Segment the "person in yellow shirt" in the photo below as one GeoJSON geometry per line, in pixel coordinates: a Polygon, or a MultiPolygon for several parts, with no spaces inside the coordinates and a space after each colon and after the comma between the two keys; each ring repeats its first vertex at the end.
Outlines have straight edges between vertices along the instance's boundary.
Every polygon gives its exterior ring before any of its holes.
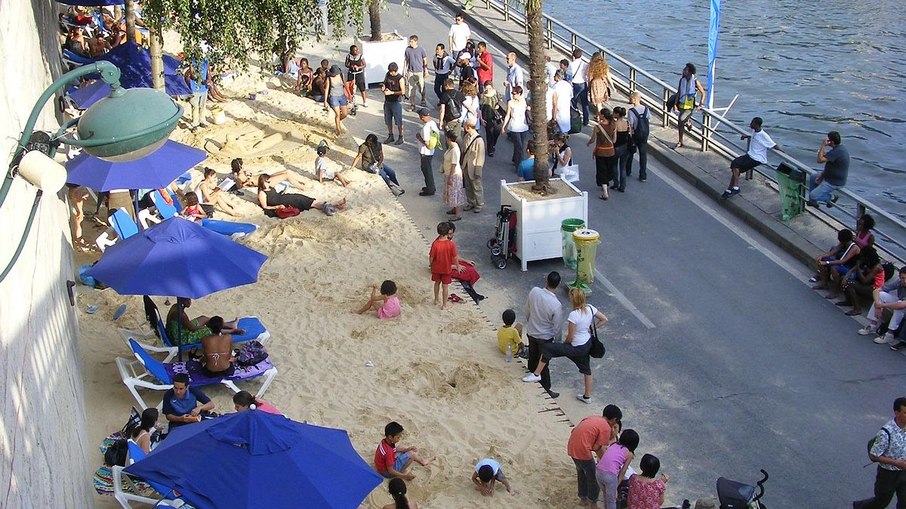
{"type": "Polygon", "coordinates": [[[525,347],[521,339],[523,327],[523,323],[515,323],[516,316],[515,311],[511,309],[507,309],[502,314],[503,326],[499,329],[497,334],[498,342],[501,353],[506,353],[507,345],[510,345],[512,354],[516,357],[527,358],[527,354],[525,351],[525,347]]]}

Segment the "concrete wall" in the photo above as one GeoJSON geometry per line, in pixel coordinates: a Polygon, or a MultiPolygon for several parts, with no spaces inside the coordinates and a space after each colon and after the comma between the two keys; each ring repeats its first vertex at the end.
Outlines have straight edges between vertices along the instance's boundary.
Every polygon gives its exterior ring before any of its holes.
{"type": "MultiPolygon", "coordinates": [[[[85,422],[82,379],[76,341],[78,324],[74,308],[69,305],[66,283],[73,273],[68,212],[63,193],[44,195],[31,234],[19,260],[10,274],[0,285],[0,374],[3,387],[0,406],[0,508],[90,507],[92,486],[88,455],[97,450],[85,442],[85,422]]],[[[0,150],[4,174],[12,151],[34,103],[53,77],[61,75],[57,35],[56,2],[45,0],[0,1],[0,77],[3,83],[0,104],[0,150]]],[[[37,190],[18,177],[0,211],[0,272],[8,264],[18,242],[37,190]]],[[[58,126],[52,105],[45,108],[38,128],[53,129],[58,126]]]]}

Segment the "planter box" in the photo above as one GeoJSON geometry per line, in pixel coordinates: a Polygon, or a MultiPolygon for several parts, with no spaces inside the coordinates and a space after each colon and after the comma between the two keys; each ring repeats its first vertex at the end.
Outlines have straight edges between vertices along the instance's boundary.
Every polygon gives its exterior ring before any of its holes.
{"type": "Polygon", "coordinates": [[[584,220],[588,226],[588,193],[581,191],[572,184],[560,179],[551,179],[550,184],[557,189],[558,193],[542,197],[531,193],[532,181],[509,183],[501,180],[501,205],[510,205],[517,213],[516,230],[516,256],[520,259],[522,271],[526,271],[528,262],[562,257],[561,221],[567,218],[578,218],[584,220]]]}
{"type": "Polygon", "coordinates": [[[362,54],[366,63],[365,74],[365,81],[368,86],[378,83],[382,83],[391,62],[396,62],[402,75],[404,66],[404,53],[409,42],[395,31],[391,34],[384,34],[384,36],[396,36],[395,40],[373,41],[359,38],[357,42],[362,50],[362,54]]]}

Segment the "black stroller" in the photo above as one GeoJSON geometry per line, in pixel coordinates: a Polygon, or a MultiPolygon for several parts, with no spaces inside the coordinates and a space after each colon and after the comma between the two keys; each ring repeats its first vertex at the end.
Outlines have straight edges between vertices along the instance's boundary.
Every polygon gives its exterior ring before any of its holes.
{"type": "Polygon", "coordinates": [[[507,261],[516,252],[516,244],[515,240],[516,232],[516,211],[507,205],[502,205],[497,215],[497,222],[495,236],[487,242],[487,247],[491,250],[492,262],[498,269],[504,269],[507,265],[507,261]]]}
{"type": "Polygon", "coordinates": [[[764,484],[769,478],[768,473],[762,469],[763,478],[754,486],[731,480],[721,477],[717,480],[717,487],[720,509],[766,509],[764,505],[759,501],[764,493],[764,484]]]}

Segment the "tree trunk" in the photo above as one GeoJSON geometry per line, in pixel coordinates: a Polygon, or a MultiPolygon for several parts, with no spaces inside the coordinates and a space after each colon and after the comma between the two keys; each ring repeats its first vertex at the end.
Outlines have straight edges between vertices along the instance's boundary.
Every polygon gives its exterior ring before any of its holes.
{"type": "Polygon", "coordinates": [[[134,44],[136,43],[136,35],[135,12],[133,0],[125,0],[125,17],[127,37],[127,41],[134,44]]]}
{"type": "Polygon", "coordinates": [[[531,118],[531,131],[533,135],[532,148],[535,155],[535,164],[533,174],[535,180],[534,191],[545,193],[550,192],[548,174],[548,158],[549,148],[547,135],[546,114],[546,99],[547,85],[545,69],[545,58],[544,37],[542,25],[543,0],[528,0],[525,5],[529,42],[531,104],[532,113],[531,118]]]}
{"type": "Polygon", "coordinates": [[[164,72],[164,67],[162,57],[162,48],[163,44],[162,37],[162,31],[161,27],[151,27],[150,32],[150,39],[149,43],[150,51],[150,59],[152,79],[152,85],[155,90],[165,91],[164,72]]]}
{"type": "Polygon", "coordinates": [[[371,32],[371,41],[380,41],[382,38],[381,15],[380,11],[381,9],[381,0],[369,0],[368,9],[371,32]]]}

